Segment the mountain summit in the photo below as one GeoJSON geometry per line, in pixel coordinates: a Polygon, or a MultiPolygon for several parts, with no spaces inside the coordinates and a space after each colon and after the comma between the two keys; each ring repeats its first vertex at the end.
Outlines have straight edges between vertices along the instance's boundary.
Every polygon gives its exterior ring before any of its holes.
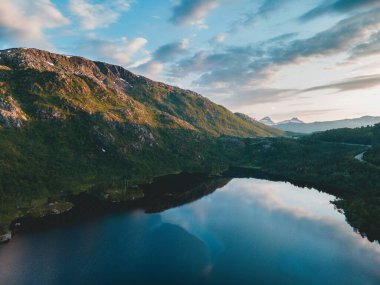
{"type": "Polygon", "coordinates": [[[278,122],[276,125],[286,124],[290,123],[299,124],[303,124],[304,122],[296,117],[291,118],[290,120],[286,120],[278,122]]]}
{"type": "Polygon", "coordinates": [[[267,116],[267,117],[262,118],[260,121],[262,123],[266,125],[271,126],[275,125],[276,123],[275,124],[271,118],[267,116]]]}

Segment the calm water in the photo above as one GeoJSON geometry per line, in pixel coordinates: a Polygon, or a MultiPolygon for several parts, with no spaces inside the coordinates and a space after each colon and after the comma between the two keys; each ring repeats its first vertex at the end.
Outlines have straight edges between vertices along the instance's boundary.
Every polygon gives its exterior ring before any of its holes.
{"type": "Polygon", "coordinates": [[[378,243],[371,243],[354,232],[345,221],[345,217],[334,209],[330,202],[335,197],[313,190],[299,188],[287,183],[253,179],[235,179],[220,189],[194,202],[154,214],[146,214],[141,210],[103,215],[90,219],[85,219],[50,230],[42,230],[17,236],[12,242],[0,247],[0,284],[134,284],[325,284],[380,284],[380,247],[378,243]]]}

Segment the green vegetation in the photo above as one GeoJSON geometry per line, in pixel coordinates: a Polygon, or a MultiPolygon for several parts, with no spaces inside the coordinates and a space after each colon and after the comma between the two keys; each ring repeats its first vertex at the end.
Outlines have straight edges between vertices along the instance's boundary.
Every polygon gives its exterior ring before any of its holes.
{"type": "Polygon", "coordinates": [[[312,134],[310,137],[316,140],[324,141],[328,142],[345,143],[356,144],[371,145],[375,145],[380,143],[380,124],[376,124],[375,126],[370,126],[358,128],[350,129],[351,128],[346,128],[331,130],[319,133],[312,134]]]}
{"type": "Polygon", "coordinates": [[[327,131],[322,133],[318,133],[311,135],[311,138],[317,140],[336,143],[355,144],[359,144],[371,146],[371,148],[365,152],[364,156],[364,160],[369,163],[380,167],[380,124],[375,124],[377,125],[372,126],[350,129],[346,128],[327,131]]]}
{"type": "MultiPolygon", "coordinates": [[[[350,224],[371,240],[380,239],[380,159],[380,124],[376,124],[375,126],[352,129],[342,129],[332,130],[321,133],[317,133],[305,138],[306,142],[327,142],[328,147],[345,148],[352,147],[355,151],[350,153],[332,163],[327,163],[320,167],[324,169],[322,174],[319,170],[321,176],[318,180],[325,183],[329,186],[336,187],[343,191],[338,194],[343,199],[336,202],[337,206],[344,211],[346,217],[350,224]],[[353,159],[354,155],[364,152],[363,162],[353,159]]],[[[315,172],[318,173],[318,167],[315,172]]]]}
{"type": "Polygon", "coordinates": [[[32,208],[28,211],[27,216],[33,217],[37,218],[46,216],[47,215],[55,215],[63,213],[68,211],[72,209],[73,205],[72,203],[65,201],[55,201],[53,202],[49,202],[45,204],[38,206],[36,206],[32,208]]]}

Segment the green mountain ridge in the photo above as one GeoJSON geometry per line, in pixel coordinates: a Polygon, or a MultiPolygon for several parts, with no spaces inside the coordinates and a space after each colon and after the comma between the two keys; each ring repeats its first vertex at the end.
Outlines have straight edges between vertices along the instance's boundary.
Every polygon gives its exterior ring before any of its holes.
{"type": "Polygon", "coordinates": [[[47,212],[38,208],[46,204],[49,199],[60,199],[63,195],[95,189],[107,189],[112,198],[118,199],[117,194],[126,178],[131,185],[150,181],[153,177],[185,171],[214,173],[224,171],[231,163],[234,151],[229,149],[232,137],[263,137],[282,136],[283,132],[237,115],[194,92],[154,81],[134,74],[121,67],[74,56],[65,56],[35,49],[9,49],[0,52],[0,230],[16,217],[33,212],[47,212]]]}
{"type": "Polygon", "coordinates": [[[266,126],[256,121],[250,121],[235,115],[224,107],[214,104],[209,100],[194,92],[154,81],[134,74],[121,67],[101,62],[91,61],[81,57],[60,55],[35,49],[11,49],[0,51],[1,94],[4,101],[7,97],[11,97],[9,102],[15,109],[24,110],[26,114],[12,115],[14,119],[19,118],[18,123],[44,118],[65,119],[76,115],[81,112],[102,117],[106,121],[112,123],[129,123],[149,126],[157,128],[180,128],[205,132],[215,136],[224,135],[249,137],[262,136],[276,136],[283,135],[282,131],[266,126]]]}

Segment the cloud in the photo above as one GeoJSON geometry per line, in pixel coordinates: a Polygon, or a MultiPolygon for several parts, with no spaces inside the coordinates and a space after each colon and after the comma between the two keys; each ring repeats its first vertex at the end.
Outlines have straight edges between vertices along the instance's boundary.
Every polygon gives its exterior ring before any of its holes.
{"type": "Polygon", "coordinates": [[[163,45],[156,49],[148,60],[144,62],[137,66],[135,70],[143,75],[151,78],[157,80],[162,80],[161,76],[165,68],[165,64],[175,61],[177,58],[186,54],[189,47],[189,39],[186,38],[181,41],[174,42],[163,45]]]}
{"type": "Polygon", "coordinates": [[[223,100],[223,103],[233,108],[237,108],[257,104],[264,103],[268,103],[279,102],[287,99],[297,94],[298,90],[288,89],[284,89],[262,88],[255,89],[248,87],[244,88],[240,88],[238,92],[233,94],[233,96],[228,97],[223,100]]]}
{"type": "Polygon", "coordinates": [[[370,11],[342,20],[332,27],[309,38],[292,40],[279,45],[270,40],[257,46],[248,45],[244,47],[227,47],[222,51],[215,53],[200,51],[191,57],[177,62],[172,68],[173,75],[182,76],[191,73],[201,74],[195,82],[200,85],[206,85],[224,83],[229,83],[230,87],[243,84],[251,84],[261,82],[269,78],[283,65],[298,64],[303,61],[322,56],[325,57],[348,53],[352,47],[366,40],[380,28],[380,9],[370,11]]]}
{"type": "Polygon", "coordinates": [[[292,32],[290,33],[288,33],[277,36],[272,38],[267,41],[269,43],[274,43],[279,44],[277,43],[283,42],[294,38],[299,34],[292,32]]]}
{"type": "Polygon", "coordinates": [[[243,14],[243,15],[238,21],[233,24],[232,31],[236,29],[238,25],[244,25],[244,26],[253,24],[258,18],[263,17],[267,17],[284,6],[284,5],[288,5],[291,1],[291,0],[286,1],[282,0],[265,0],[256,10],[253,6],[251,11],[243,14]]]}
{"type": "Polygon", "coordinates": [[[280,5],[286,4],[284,3],[289,1],[277,0],[267,0],[263,2],[263,3],[259,8],[257,14],[260,15],[265,16],[277,10],[282,6],[280,5]]]}
{"type": "Polygon", "coordinates": [[[38,46],[47,44],[47,40],[43,30],[57,28],[69,24],[69,20],[60,12],[50,0],[33,0],[35,1],[21,0],[17,1],[13,0],[1,0],[0,5],[0,39],[11,44],[30,46],[38,46]]]}
{"type": "Polygon", "coordinates": [[[325,58],[331,56],[348,56],[352,48],[368,41],[374,40],[374,36],[380,28],[380,9],[376,9],[343,19],[330,28],[305,39],[294,39],[295,34],[285,34],[279,37],[270,39],[258,45],[234,46],[228,46],[212,51],[201,50],[189,57],[181,59],[172,65],[169,74],[174,77],[181,78],[191,78],[195,87],[215,100],[232,108],[236,108],[261,103],[288,101],[304,92],[328,89],[337,89],[341,91],[370,88],[380,84],[378,76],[367,76],[352,78],[336,83],[313,87],[307,90],[283,89],[268,88],[270,81],[282,66],[295,65],[321,57],[325,58]]]}
{"type": "MultiPolygon", "coordinates": [[[[347,78],[338,82],[316,86],[306,89],[284,89],[262,88],[253,88],[249,86],[243,86],[238,89],[238,92],[234,93],[233,96],[225,98],[223,103],[227,104],[232,107],[241,107],[260,103],[279,102],[308,92],[326,90],[336,90],[339,92],[361,90],[380,86],[380,74],[376,74],[374,75],[370,75],[347,78]]],[[[292,112],[305,115],[307,114],[300,111],[296,111],[292,112]]],[[[321,111],[326,112],[329,110],[319,110],[321,111]]],[[[309,116],[311,111],[307,111],[309,116]]],[[[313,115],[320,115],[316,113],[313,115]]],[[[224,90],[220,90],[221,93],[224,90]]]]}
{"type": "Polygon", "coordinates": [[[366,89],[378,86],[380,86],[380,74],[374,74],[376,75],[371,75],[361,76],[350,78],[335,83],[317,86],[310,88],[299,91],[302,93],[321,90],[335,89],[339,92],[366,89]]]}
{"type": "Polygon", "coordinates": [[[214,45],[219,45],[225,42],[227,35],[226,33],[221,33],[217,35],[212,38],[211,38],[209,42],[214,45]]]}
{"type": "Polygon", "coordinates": [[[132,65],[135,65],[137,60],[143,60],[149,56],[148,52],[143,48],[147,43],[147,39],[141,37],[130,40],[126,38],[122,38],[110,41],[98,39],[95,35],[91,35],[85,39],[85,40],[80,46],[80,50],[86,54],[91,56],[99,60],[102,60],[116,64],[122,65],[128,67],[132,65]]]}
{"type": "Polygon", "coordinates": [[[301,58],[305,58],[313,56],[326,56],[348,51],[352,45],[354,45],[368,38],[372,34],[380,28],[380,9],[379,9],[368,12],[342,20],[328,30],[318,33],[311,38],[292,41],[288,46],[275,48],[270,51],[269,52],[273,61],[278,64],[293,62],[301,58]]]}
{"type": "Polygon", "coordinates": [[[158,48],[153,54],[154,60],[162,62],[166,62],[174,60],[177,57],[181,55],[185,54],[189,46],[189,40],[187,39],[183,39],[183,40],[179,42],[175,42],[167,44],[164,45],[158,48]]]}
{"type": "Polygon", "coordinates": [[[380,32],[374,34],[370,37],[368,41],[362,43],[354,47],[350,50],[350,59],[357,59],[361,57],[369,56],[374,55],[378,55],[380,52],[380,32]]]}
{"type": "Polygon", "coordinates": [[[87,30],[92,30],[101,27],[106,27],[111,24],[117,21],[123,12],[128,11],[132,2],[133,1],[127,0],[108,0],[101,4],[99,3],[93,3],[87,0],[70,0],[69,5],[69,10],[75,15],[79,18],[81,27],[87,30]]]}
{"type": "Polygon", "coordinates": [[[152,60],[149,61],[136,67],[136,71],[151,79],[156,80],[161,80],[161,76],[164,70],[164,65],[163,63],[152,60]]]}
{"type": "MultiPolygon", "coordinates": [[[[338,92],[350,91],[368,89],[373,87],[380,86],[380,74],[376,74],[374,75],[370,75],[347,78],[338,82],[316,86],[306,89],[284,89],[262,88],[253,88],[249,86],[243,86],[238,89],[238,91],[231,96],[224,99],[223,102],[234,108],[252,105],[254,104],[279,102],[308,92],[324,90],[338,90],[338,92]]],[[[291,114],[314,115],[319,115],[323,112],[333,111],[333,108],[328,110],[316,110],[321,113],[310,113],[314,111],[307,111],[303,112],[299,111],[295,111],[291,114]]],[[[219,90],[219,92],[223,92],[223,90],[219,90]]]]}
{"type": "Polygon", "coordinates": [[[361,9],[371,7],[380,6],[379,0],[336,0],[331,3],[331,1],[328,1],[312,9],[300,17],[300,21],[308,21],[316,18],[323,15],[331,13],[342,13],[360,10],[361,9]]]}
{"type": "Polygon", "coordinates": [[[306,118],[310,117],[321,116],[331,113],[335,113],[341,111],[341,109],[335,109],[322,109],[304,110],[306,109],[297,110],[289,112],[285,112],[279,113],[277,110],[275,115],[279,117],[288,118],[298,117],[299,118],[306,118]]]}
{"type": "Polygon", "coordinates": [[[219,0],[181,0],[173,9],[173,13],[170,21],[175,24],[182,25],[192,25],[201,24],[206,16],[213,10],[218,7],[221,1],[219,0]]]}
{"type": "Polygon", "coordinates": [[[207,86],[214,85],[218,85],[221,83],[241,83],[247,81],[252,71],[249,66],[254,58],[258,59],[263,55],[262,51],[256,48],[249,46],[244,47],[229,47],[218,53],[208,53],[205,51],[201,51],[189,58],[184,59],[175,64],[172,68],[172,74],[181,77],[188,75],[186,74],[194,73],[201,74],[195,83],[207,86]]]}

